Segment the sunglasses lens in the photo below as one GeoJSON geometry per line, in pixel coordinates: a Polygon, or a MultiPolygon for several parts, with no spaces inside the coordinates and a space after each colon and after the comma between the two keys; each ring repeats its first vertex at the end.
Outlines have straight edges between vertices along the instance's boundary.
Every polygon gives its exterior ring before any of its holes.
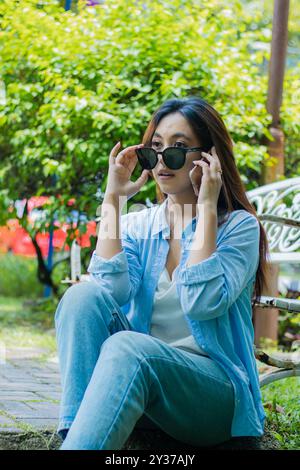
{"type": "Polygon", "coordinates": [[[185,162],[185,153],[182,149],[178,148],[172,148],[170,149],[166,149],[164,153],[164,161],[167,167],[174,170],[182,168],[185,162]]]}
{"type": "Polygon", "coordinates": [[[138,148],[140,149],[136,149],[136,151],[138,158],[139,162],[141,165],[143,169],[151,170],[155,167],[157,160],[156,154],[153,149],[147,148],[138,148]]]}

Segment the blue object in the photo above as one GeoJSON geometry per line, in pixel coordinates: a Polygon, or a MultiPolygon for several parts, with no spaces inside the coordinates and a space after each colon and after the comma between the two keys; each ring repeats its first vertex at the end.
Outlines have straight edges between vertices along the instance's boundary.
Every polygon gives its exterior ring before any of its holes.
{"type": "MultiPolygon", "coordinates": [[[[47,266],[50,271],[52,269],[53,257],[53,221],[52,221],[50,226],[49,235],[49,246],[48,251],[47,266]]],[[[51,296],[52,292],[51,286],[47,285],[46,285],[44,289],[44,297],[46,298],[51,296]]]]}
{"type": "MultiPolygon", "coordinates": [[[[49,242],[48,249],[47,266],[50,271],[52,269],[53,261],[53,240],[54,224],[54,220],[52,219],[50,224],[49,231],[49,242]]],[[[52,293],[52,291],[51,286],[47,285],[46,285],[44,289],[44,298],[50,297],[52,293]]],[[[51,185],[55,187],[57,180],[57,175],[52,175],[51,181],[51,185]]]]}
{"type": "Polygon", "coordinates": [[[65,3],[65,10],[67,11],[71,9],[72,0],[66,0],[65,3]]]}

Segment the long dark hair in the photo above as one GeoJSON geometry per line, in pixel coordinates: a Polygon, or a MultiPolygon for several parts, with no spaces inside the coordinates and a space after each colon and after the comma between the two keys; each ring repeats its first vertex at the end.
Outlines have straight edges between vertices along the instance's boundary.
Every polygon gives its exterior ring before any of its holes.
{"type": "MultiPolygon", "coordinates": [[[[157,127],[162,118],[169,114],[177,112],[181,113],[188,122],[204,147],[207,152],[214,145],[220,160],[223,172],[222,176],[223,184],[221,188],[217,206],[218,215],[229,213],[235,210],[244,209],[256,217],[259,223],[260,229],[259,258],[259,264],[256,275],[253,304],[258,300],[262,294],[263,287],[267,285],[267,273],[268,269],[267,256],[269,250],[267,238],[264,228],[258,218],[255,208],[250,202],[247,197],[245,188],[237,168],[233,151],[233,143],[228,131],[221,117],[217,111],[203,99],[195,96],[180,99],[176,98],[170,99],[163,103],[153,115],[149,124],[143,136],[142,143],[151,147],[152,137],[157,127]]],[[[156,193],[158,202],[162,203],[166,196],[160,189],[156,183],[156,193]]],[[[219,225],[223,223],[225,219],[220,219],[219,225]]]]}

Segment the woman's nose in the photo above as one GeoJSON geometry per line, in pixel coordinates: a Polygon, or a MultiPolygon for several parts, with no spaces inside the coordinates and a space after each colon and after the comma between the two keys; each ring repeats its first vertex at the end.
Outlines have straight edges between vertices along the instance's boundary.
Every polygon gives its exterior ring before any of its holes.
{"type": "Polygon", "coordinates": [[[161,150],[157,150],[158,158],[160,156],[162,159],[162,154],[164,151],[168,146],[165,146],[161,148],[159,149],[161,150]]]}

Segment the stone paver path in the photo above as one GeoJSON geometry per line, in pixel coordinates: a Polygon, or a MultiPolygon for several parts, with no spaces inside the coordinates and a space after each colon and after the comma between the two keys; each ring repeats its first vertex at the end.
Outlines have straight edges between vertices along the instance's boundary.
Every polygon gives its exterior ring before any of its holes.
{"type": "Polygon", "coordinates": [[[13,447],[14,441],[20,441],[22,435],[40,437],[47,449],[47,441],[44,436],[52,437],[52,444],[58,445],[60,440],[56,433],[58,421],[59,403],[61,392],[58,360],[56,356],[40,361],[39,357],[45,351],[34,348],[15,348],[6,350],[5,360],[0,362],[0,450],[13,447]]]}

